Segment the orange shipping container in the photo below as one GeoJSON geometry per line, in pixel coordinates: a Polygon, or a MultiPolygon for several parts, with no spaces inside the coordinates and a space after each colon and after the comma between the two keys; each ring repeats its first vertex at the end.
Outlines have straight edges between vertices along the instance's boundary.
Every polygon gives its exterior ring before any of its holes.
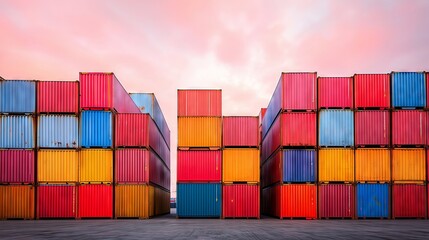
{"type": "Polygon", "coordinates": [[[222,181],[225,183],[239,182],[258,183],[260,179],[260,155],[258,149],[246,148],[231,148],[223,150],[223,155],[222,162],[223,160],[222,181]]]}
{"type": "Polygon", "coordinates": [[[356,163],[356,181],[361,182],[376,182],[374,181],[383,182],[391,182],[390,165],[390,149],[384,149],[364,148],[362,149],[357,149],[355,153],[356,163]]]}
{"type": "Polygon", "coordinates": [[[79,156],[77,150],[39,150],[37,156],[38,182],[47,183],[69,183],[78,182],[78,168],[79,156]]]}
{"type": "Polygon", "coordinates": [[[115,185],[115,218],[133,218],[146,219],[153,216],[155,214],[154,209],[154,187],[147,185],[141,184],[143,185],[115,185]]]}
{"type": "Polygon", "coordinates": [[[221,148],[221,143],[222,125],[220,117],[178,117],[178,148],[201,147],[221,148]]]}
{"type": "Polygon", "coordinates": [[[330,149],[319,149],[319,182],[354,182],[354,149],[332,148],[330,149]]]}
{"type": "Polygon", "coordinates": [[[31,185],[2,185],[0,188],[0,220],[9,219],[34,219],[35,187],[31,185]]]}
{"type": "Polygon", "coordinates": [[[79,168],[79,182],[102,183],[109,183],[113,182],[113,151],[108,149],[83,149],[80,151],[79,168]]]}
{"type": "Polygon", "coordinates": [[[409,149],[403,148],[405,149],[396,149],[392,150],[392,180],[395,182],[421,182],[426,180],[425,165],[425,149],[409,149]]]}

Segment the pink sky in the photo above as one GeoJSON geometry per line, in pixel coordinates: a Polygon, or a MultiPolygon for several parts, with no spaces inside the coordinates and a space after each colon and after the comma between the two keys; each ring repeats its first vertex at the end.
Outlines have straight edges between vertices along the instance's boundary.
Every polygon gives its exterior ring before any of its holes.
{"type": "Polygon", "coordinates": [[[386,1],[250,1],[199,1],[169,1],[165,0],[153,1],[132,0],[110,1],[105,0],[43,1],[1,0],[0,5],[0,28],[2,33],[0,48],[0,75],[7,79],[76,80],[80,71],[113,71],[129,92],[155,92],[172,131],[172,191],[175,196],[177,125],[177,88],[223,88],[223,115],[257,115],[261,107],[266,106],[282,71],[317,71],[320,76],[350,76],[356,73],[383,73],[393,71],[418,71],[429,70],[429,1],[422,0],[386,1]]]}

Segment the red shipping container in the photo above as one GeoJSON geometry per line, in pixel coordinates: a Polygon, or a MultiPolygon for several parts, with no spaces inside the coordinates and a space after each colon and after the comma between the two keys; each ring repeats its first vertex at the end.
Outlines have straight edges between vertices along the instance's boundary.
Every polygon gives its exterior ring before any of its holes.
{"type": "Polygon", "coordinates": [[[319,185],[319,218],[354,218],[355,214],[355,193],[354,186],[350,184],[330,184],[326,185],[319,185]]]}
{"type": "Polygon", "coordinates": [[[390,74],[355,74],[354,77],[354,88],[355,108],[390,108],[390,74]]]}
{"type": "Polygon", "coordinates": [[[282,160],[282,151],[277,151],[274,155],[261,166],[261,184],[263,188],[282,181],[282,171],[283,173],[282,165],[283,167],[282,160]]]}
{"type": "Polygon", "coordinates": [[[419,110],[396,110],[392,112],[392,144],[396,146],[401,145],[425,145],[426,141],[427,131],[426,112],[419,110]]]}
{"type": "Polygon", "coordinates": [[[267,160],[268,160],[271,155],[280,147],[281,143],[281,117],[277,117],[267,134],[263,139],[262,141],[261,148],[261,164],[262,164],[267,160]]]}
{"type": "Polygon", "coordinates": [[[76,218],[76,203],[77,199],[76,192],[76,185],[40,185],[37,189],[38,193],[37,194],[37,218],[76,218]]]}
{"type": "Polygon", "coordinates": [[[177,150],[177,183],[188,182],[221,182],[222,174],[222,153],[220,150],[212,151],[191,151],[177,150]]]}
{"type": "Polygon", "coordinates": [[[426,196],[426,185],[408,184],[394,184],[392,188],[392,218],[426,218],[426,203],[427,205],[426,196]]]}
{"type": "Polygon", "coordinates": [[[140,113],[139,109],[113,73],[89,72],[82,72],[79,74],[80,86],[80,105],[81,109],[90,110],[106,110],[115,111],[119,113],[140,113]]]}
{"type": "Polygon", "coordinates": [[[365,110],[363,111],[357,111],[355,114],[355,146],[390,146],[390,114],[388,110],[365,110]]]}
{"type": "Polygon", "coordinates": [[[267,108],[261,108],[261,110],[259,116],[259,121],[258,125],[260,126],[262,125],[262,121],[264,117],[267,110],[267,108]]]}
{"type": "Polygon", "coordinates": [[[222,203],[223,218],[260,218],[260,210],[259,212],[260,204],[260,200],[259,195],[260,193],[258,185],[235,184],[233,185],[224,185],[222,188],[222,197],[223,205],[222,203]]]}
{"type": "Polygon", "coordinates": [[[113,186],[111,185],[95,184],[97,185],[80,185],[78,188],[78,218],[113,218],[113,186]]]}
{"type": "Polygon", "coordinates": [[[73,113],[77,114],[79,111],[79,107],[78,103],[79,97],[79,82],[75,81],[38,81],[36,87],[37,85],[37,113],[73,113]]]}
{"type": "Polygon", "coordinates": [[[334,108],[353,109],[353,77],[318,77],[318,109],[325,108],[334,108]]]}
{"type": "Polygon", "coordinates": [[[35,182],[34,176],[35,168],[34,170],[35,159],[33,150],[0,150],[0,183],[27,183],[31,184],[35,182]]]}
{"type": "Polygon", "coordinates": [[[243,116],[239,117],[223,117],[223,145],[226,147],[231,147],[250,146],[259,147],[258,126],[258,117],[248,117],[243,116]]]}
{"type": "Polygon", "coordinates": [[[199,116],[208,117],[222,116],[222,90],[214,90],[190,89],[184,90],[178,89],[178,117],[186,116],[193,117],[199,116]]]}

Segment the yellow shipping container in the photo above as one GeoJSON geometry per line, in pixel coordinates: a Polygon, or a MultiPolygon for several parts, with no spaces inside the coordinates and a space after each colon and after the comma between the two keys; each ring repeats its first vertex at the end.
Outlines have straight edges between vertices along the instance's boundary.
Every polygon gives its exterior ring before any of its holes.
{"type": "Polygon", "coordinates": [[[166,214],[170,213],[170,192],[165,191],[159,188],[155,187],[154,190],[155,190],[154,197],[155,198],[154,201],[155,208],[154,215],[159,215],[166,214]]]}
{"type": "Polygon", "coordinates": [[[34,219],[35,195],[35,187],[30,185],[0,185],[0,219],[34,219]]]}
{"type": "Polygon", "coordinates": [[[222,123],[220,117],[178,117],[178,148],[201,147],[205,147],[220,148],[221,146],[222,123]]]}
{"type": "Polygon", "coordinates": [[[392,180],[398,182],[413,182],[415,181],[420,182],[426,180],[425,157],[425,149],[394,149],[392,152],[393,157],[392,160],[392,180]]]}
{"type": "Polygon", "coordinates": [[[38,173],[38,181],[42,183],[65,183],[78,182],[78,169],[79,155],[77,150],[39,150],[38,153],[37,165],[38,173]]]}
{"type": "Polygon", "coordinates": [[[109,183],[113,182],[113,151],[108,149],[82,149],[80,152],[80,156],[79,165],[80,169],[79,174],[79,181],[87,183],[88,182],[95,183],[93,182],[109,183]]]}
{"type": "Polygon", "coordinates": [[[115,185],[115,218],[133,218],[146,219],[154,215],[154,187],[147,185],[141,184],[143,185],[115,185]]]}
{"type": "Polygon", "coordinates": [[[243,182],[258,183],[260,180],[260,155],[258,149],[246,148],[232,148],[223,150],[222,169],[222,180],[224,183],[239,182],[243,182]]]}
{"type": "Polygon", "coordinates": [[[354,182],[354,149],[338,148],[332,148],[330,149],[319,149],[319,182],[354,182]]]}
{"type": "Polygon", "coordinates": [[[376,182],[374,181],[385,182],[391,182],[390,159],[390,149],[375,149],[369,148],[367,149],[357,149],[355,154],[356,162],[356,181],[369,181],[376,182]]]}

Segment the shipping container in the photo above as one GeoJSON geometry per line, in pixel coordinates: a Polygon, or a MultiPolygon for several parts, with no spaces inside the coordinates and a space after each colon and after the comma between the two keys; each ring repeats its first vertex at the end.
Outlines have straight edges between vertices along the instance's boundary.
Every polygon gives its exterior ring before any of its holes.
{"type": "Polygon", "coordinates": [[[427,201],[426,196],[426,185],[408,184],[394,184],[392,187],[392,218],[426,218],[427,201]]]}
{"type": "Polygon", "coordinates": [[[223,126],[222,124],[223,132],[223,147],[239,147],[243,146],[248,147],[259,147],[258,124],[258,117],[243,116],[239,117],[223,117],[223,126]]]}
{"type": "Polygon", "coordinates": [[[34,121],[33,116],[15,115],[11,115],[7,116],[3,115],[0,118],[0,148],[16,148],[23,149],[34,148],[35,144],[35,132],[34,121]]]}
{"type": "Polygon", "coordinates": [[[199,147],[220,148],[222,145],[222,119],[219,117],[178,117],[178,147],[181,148],[199,147]]]}
{"type": "Polygon", "coordinates": [[[208,151],[193,151],[177,150],[177,182],[181,183],[182,182],[221,182],[222,174],[222,151],[218,150],[208,151]]]}
{"type": "Polygon", "coordinates": [[[154,211],[154,215],[158,215],[169,214],[170,212],[170,192],[164,190],[156,187],[154,187],[154,206],[155,210],[154,211]]]}
{"type": "Polygon", "coordinates": [[[36,113],[36,82],[31,80],[0,80],[0,113],[36,113]]]}
{"type": "Polygon", "coordinates": [[[49,183],[73,183],[78,182],[78,174],[79,154],[77,150],[39,150],[37,153],[37,178],[38,182],[49,183]]]}
{"type": "Polygon", "coordinates": [[[390,150],[384,148],[380,149],[376,148],[364,148],[360,149],[356,149],[355,153],[356,165],[356,182],[391,182],[391,159],[390,150]]]}
{"type": "Polygon", "coordinates": [[[114,74],[115,73],[87,72],[79,72],[80,90],[80,105],[81,109],[90,110],[108,110],[120,113],[140,113],[139,109],[114,74]]]}
{"type": "Polygon", "coordinates": [[[222,90],[213,90],[191,89],[178,89],[178,117],[222,117],[222,90]]]}
{"type": "Polygon", "coordinates": [[[354,117],[353,111],[349,110],[321,110],[319,113],[319,146],[328,147],[346,147],[354,145],[354,117]]]}
{"type": "Polygon", "coordinates": [[[261,126],[262,124],[263,119],[265,116],[267,109],[268,108],[261,108],[259,115],[259,121],[258,125],[261,126]]]}
{"type": "Polygon", "coordinates": [[[418,145],[422,146],[426,144],[427,138],[427,113],[423,111],[417,110],[398,110],[392,112],[392,143],[394,146],[407,145],[418,145]]]}
{"type": "Polygon", "coordinates": [[[268,160],[261,164],[261,182],[262,188],[281,182],[283,178],[283,170],[282,166],[283,156],[282,157],[283,151],[279,150],[268,159],[268,160]]]}
{"type": "Polygon", "coordinates": [[[113,135],[112,113],[107,111],[82,111],[80,119],[80,141],[81,147],[85,148],[92,147],[100,147],[107,148],[112,147],[112,133],[113,135]]]}
{"type": "Polygon", "coordinates": [[[320,149],[319,152],[319,175],[318,173],[319,182],[354,182],[354,173],[355,169],[354,164],[354,149],[330,148],[325,149],[320,149]]]}
{"type": "Polygon", "coordinates": [[[113,183],[113,151],[109,149],[82,149],[79,153],[79,182],[84,183],[113,183]]]}
{"type": "Polygon", "coordinates": [[[37,138],[38,141],[37,144],[39,148],[78,148],[78,141],[79,135],[78,126],[79,124],[77,115],[65,115],[55,114],[53,115],[39,115],[38,119],[37,138]]]}
{"type": "MultiPolygon", "coordinates": [[[[429,83],[428,85],[429,77],[429,72],[427,72],[425,73],[426,83],[426,94],[428,94],[429,92],[429,83]]],[[[426,101],[426,106],[428,109],[429,105],[429,98],[427,95],[426,99],[427,103],[426,101]]]]}
{"type": "Polygon", "coordinates": [[[353,77],[318,77],[318,109],[325,108],[334,108],[353,109],[353,77]]]}
{"type": "Polygon", "coordinates": [[[426,103],[426,82],[425,77],[423,72],[392,72],[391,76],[392,80],[391,86],[392,92],[392,107],[395,108],[401,107],[402,108],[406,108],[425,107],[426,103]]]}
{"type": "Polygon", "coordinates": [[[35,158],[33,150],[0,150],[0,183],[27,183],[31,184],[35,182],[34,174],[35,170],[35,158]]]}
{"type": "Polygon", "coordinates": [[[135,184],[129,185],[115,185],[115,218],[132,218],[147,219],[154,215],[154,187],[144,184],[139,185],[135,184]]]}
{"type": "Polygon", "coordinates": [[[426,162],[425,157],[425,150],[422,148],[418,148],[414,149],[410,148],[409,149],[403,148],[405,149],[392,149],[392,180],[395,182],[401,182],[414,181],[421,182],[426,181],[426,170],[425,166],[426,162]]]}
{"type": "Polygon", "coordinates": [[[109,184],[108,185],[98,184],[93,185],[89,184],[85,184],[78,187],[78,215],[77,213],[78,218],[113,218],[113,186],[109,184]]]}
{"type": "Polygon", "coordinates": [[[221,217],[222,192],[221,188],[221,184],[217,183],[177,183],[177,216],[180,218],[194,217],[195,218],[210,217],[217,218],[221,217]]]}
{"type": "MultiPolygon", "coordinates": [[[[282,150],[283,154],[283,182],[289,182],[293,183],[304,182],[315,182],[317,179],[317,155],[316,150],[304,149],[292,149],[288,150],[282,150]]],[[[263,173],[270,175],[270,172],[263,173]]]]}
{"type": "Polygon", "coordinates": [[[282,138],[281,132],[281,115],[279,115],[280,117],[276,119],[265,137],[262,141],[261,146],[261,162],[262,164],[272,156],[272,155],[281,145],[281,136],[282,138]]]}
{"type": "Polygon", "coordinates": [[[41,185],[38,187],[37,202],[37,218],[75,218],[77,210],[76,208],[77,202],[77,190],[75,185],[41,185]]]}
{"type": "Polygon", "coordinates": [[[363,111],[355,111],[355,146],[390,146],[390,114],[388,110],[365,110],[363,111]]]}
{"type": "Polygon", "coordinates": [[[260,196],[259,198],[260,191],[258,185],[238,184],[231,185],[224,185],[222,188],[222,218],[260,218],[260,196]]]}
{"type": "Polygon", "coordinates": [[[354,218],[355,214],[355,193],[354,186],[350,184],[324,184],[319,186],[318,192],[319,200],[319,218],[354,218]]]}
{"type": "Polygon", "coordinates": [[[35,199],[35,187],[31,185],[0,185],[0,220],[11,219],[34,219],[35,199]]]}
{"type": "Polygon", "coordinates": [[[36,85],[37,87],[37,113],[73,113],[78,114],[79,110],[79,81],[38,81],[36,85]]]}
{"type": "Polygon", "coordinates": [[[222,182],[225,183],[241,182],[254,183],[259,183],[260,179],[260,155],[258,149],[250,148],[229,148],[223,149],[222,166],[222,182]]]}
{"type": "Polygon", "coordinates": [[[389,218],[389,208],[390,210],[389,201],[389,184],[362,184],[358,183],[356,186],[356,194],[357,214],[357,218],[389,218]]]}
{"type": "Polygon", "coordinates": [[[390,108],[390,74],[354,74],[354,90],[355,108],[377,108],[386,109],[390,108]]]}

